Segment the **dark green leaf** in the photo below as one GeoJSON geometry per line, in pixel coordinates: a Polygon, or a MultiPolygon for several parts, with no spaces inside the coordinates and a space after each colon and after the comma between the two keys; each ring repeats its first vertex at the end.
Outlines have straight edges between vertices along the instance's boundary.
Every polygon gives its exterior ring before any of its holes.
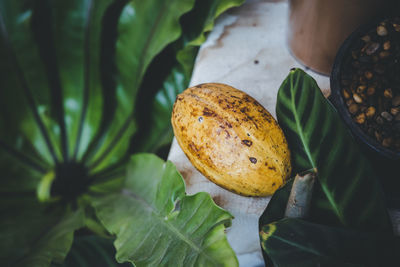
{"type": "Polygon", "coordinates": [[[243,1],[241,0],[233,0],[204,1],[195,1],[194,7],[188,12],[182,16],[180,20],[182,29],[181,37],[166,48],[161,54],[157,56],[149,67],[149,72],[145,77],[138,96],[136,107],[137,118],[140,128],[138,134],[134,137],[132,146],[133,152],[156,152],[162,147],[167,145],[171,142],[173,135],[170,119],[173,104],[177,95],[188,87],[196,55],[199,47],[205,39],[205,33],[211,30],[214,24],[215,19],[224,11],[231,7],[240,5],[243,1]],[[154,79],[156,74],[159,79],[154,79]]]}
{"type": "Polygon", "coordinates": [[[334,215],[342,225],[362,229],[374,229],[374,231],[392,231],[390,220],[387,213],[380,184],[369,163],[358,147],[350,133],[335,110],[322,94],[315,81],[302,70],[292,70],[279,89],[276,111],[279,123],[283,130],[288,141],[292,156],[293,171],[296,173],[313,168],[317,168],[319,185],[316,185],[316,191],[313,199],[314,205],[312,217],[325,223],[332,224],[329,219],[334,215]]]}
{"type": "Polygon", "coordinates": [[[118,37],[116,41],[115,62],[118,73],[117,79],[111,82],[118,82],[116,96],[117,104],[114,117],[104,137],[104,141],[101,146],[96,145],[96,155],[91,157],[89,161],[94,170],[100,170],[106,166],[117,162],[126,152],[129,145],[129,139],[134,130],[132,123],[135,98],[140,85],[146,70],[153,58],[159,53],[170,43],[179,38],[181,31],[179,23],[179,18],[193,7],[194,0],[174,0],[169,2],[149,1],[131,1],[123,8],[118,26],[118,37]]]}
{"type": "Polygon", "coordinates": [[[177,58],[183,68],[184,74],[189,77],[190,77],[193,68],[195,55],[197,54],[198,47],[206,40],[206,35],[214,26],[215,19],[223,12],[230,8],[238,6],[242,4],[245,0],[202,0],[200,1],[196,1],[195,5],[192,10],[183,16],[181,20],[183,34],[180,40],[183,49],[181,49],[177,54],[177,58]]]}
{"type": "Polygon", "coordinates": [[[171,161],[166,163],[151,154],[139,154],[132,157],[129,164],[127,178],[124,189],[120,192],[93,199],[94,205],[101,221],[109,231],[117,236],[115,243],[117,251],[117,261],[122,262],[129,261],[139,266],[237,266],[237,260],[226,239],[224,232],[225,226],[230,225],[232,216],[227,212],[216,206],[209,195],[205,193],[200,193],[190,196],[185,196],[185,186],[182,178],[171,161]]]}
{"type": "MultiPolygon", "coordinates": [[[[13,223],[24,229],[16,236],[16,240],[4,252],[4,266],[24,257],[26,265],[31,265],[37,260],[33,252],[39,257],[47,251],[45,262],[61,259],[57,254],[66,253],[72,240],[73,229],[66,234],[58,235],[54,232],[60,247],[54,246],[54,252],[45,243],[36,246],[35,240],[40,222],[49,229],[67,224],[69,219],[60,214],[46,216],[49,209],[56,210],[84,205],[80,198],[88,193],[103,193],[118,190],[122,183],[127,162],[130,138],[136,130],[135,107],[138,91],[145,76],[157,80],[157,74],[146,73],[151,62],[171,44],[177,44],[182,34],[180,17],[194,8],[194,0],[176,0],[165,2],[154,0],[143,1],[115,0],[80,0],[62,1],[40,0],[23,0],[19,1],[0,1],[0,143],[1,193],[4,198],[29,196],[32,203],[16,205],[15,210],[5,209],[4,213],[9,225],[13,223]],[[27,221],[33,216],[34,223],[23,226],[13,213],[26,214],[27,221]],[[41,201],[53,201],[46,204],[37,204],[36,192],[41,201]]],[[[182,47],[172,50],[173,61],[162,80],[159,93],[141,101],[149,103],[154,109],[152,116],[149,139],[143,148],[151,150],[168,143],[171,137],[168,115],[177,91],[183,90],[182,71],[176,60],[176,54],[182,47]],[[153,130],[163,132],[153,134],[153,130]]],[[[104,234],[97,221],[86,219],[87,227],[104,234]]],[[[2,226],[0,236],[10,238],[17,233],[2,226]]],[[[185,76],[183,81],[188,82],[189,77],[185,76]]],[[[52,244],[51,237],[45,238],[52,244]]],[[[185,33],[192,31],[187,27],[185,33]]]]}
{"type": "Polygon", "coordinates": [[[373,231],[369,232],[365,232],[354,230],[348,228],[332,227],[313,223],[298,219],[282,219],[282,220],[262,226],[260,233],[261,243],[263,248],[272,260],[275,266],[365,266],[391,266],[400,260],[398,253],[400,246],[399,240],[392,235],[373,231]]]}
{"type": "MultiPolygon", "coordinates": [[[[268,203],[268,205],[259,219],[259,231],[261,231],[264,226],[284,218],[285,211],[293,183],[293,177],[282,187],[277,190],[273,195],[268,203]]],[[[263,256],[266,266],[273,266],[272,260],[270,258],[263,249],[262,252],[263,256]]]]}
{"type": "Polygon", "coordinates": [[[0,95],[1,117],[0,123],[2,124],[0,137],[1,142],[17,152],[23,147],[27,148],[25,155],[29,158],[39,158],[38,162],[45,162],[40,165],[48,165],[59,159],[60,155],[59,145],[61,140],[55,132],[61,130],[55,123],[55,114],[50,108],[51,97],[48,88],[43,65],[41,61],[31,28],[31,22],[33,18],[33,3],[25,4],[20,1],[1,1],[0,6],[0,39],[1,50],[0,75],[0,95]],[[46,126],[51,128],[50,132],[46,131],[46,126]],[[14,123],[6,123],[12,121],[14,123]]]}
{"type": "Polygon", "coordinates": [[[16,124],[3,131],[0,136],[0,144],[15,154],[21,153],[21,148],[26,149],[18,157],[41,170],[49,170],[56,164],[70,159],[85,163],[89,168],[89,173],[95,173],[113,164],[117,164],[126,153],[129,146],[130,137],[135,130],[133,115],[135,99],[140,84],[150,62],[164,47],[178,38],[181,32],[179,18],[193,7],[194,0],[178,0],[160,5],[158,1],[123,1],[95,0],[61,2],[39,1],[1,2],[2,43],[0,48],[5,60],[0,63],[1,75],[1,87],[8,90],[1,90],[2,123],[6,121],[10,115],[15,117],[16,124]]]}
{"type": "Polygon", "coordinates": [[[276,191],[269,201],[267,206],[259,220],[259,230],[261,230],[261,227],[284,218],[284,214],[293,183],[293,178],[292,178],[281,188],[276,191]]]}
{"type": "Polygon", "coordinates": [[[70,251],[68,255],[63,264],[53,266],[74,267],[89,267],[96,266],[119,267],[125,266],[127,267],[132,265],[128,263],[122,264],[117,263],[115,259],[115,249],[113,245],[113,239],[109,239],[91,235],[87,235],[85,236],[76,236],[73,243],[70,251]]]}
{"type": "Polygon", "coordinates": [[[52,207],[39,203],[34,196],[25,195],[2,196],[0,200],[0,212],[3,216],[0,222],[0,228],[2,232],[0,236],[0,266],[49,266],[51,262],[62,262],[70,248],[73,240],[73,234],[75,230],[83,226],[84,218],[82,210],[73,212],[61,207],[52,207]]]}
{"type": "MultiPolygon", "coordinates": [[[[185,89],[187,85],[185,79],[184,75],[177,66],[176,68],[172,68],[171,72],[165,80],[160,89],[154,96],[150,97],[142,96],[147,98],[149,100],[138,103],[137,108],[140,115],[138,119],[142,126],[138,134],[134,136],[132,147],[133,151],[138,152],[156,152],[163,146],[170,144],[173,137],[173,133],[170,121],[172,112],[172,108],[177,95],[185,89]]],[[[149,92],[144,90],[141,92],[149,92]]],[[[149,84],[146,82],[145,86],[149,84]]]]}

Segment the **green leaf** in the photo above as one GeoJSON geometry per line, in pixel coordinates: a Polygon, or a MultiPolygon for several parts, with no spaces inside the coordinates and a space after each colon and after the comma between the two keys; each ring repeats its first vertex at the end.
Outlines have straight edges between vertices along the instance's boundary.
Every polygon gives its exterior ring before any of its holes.
{"type": "Polygon", "coordinates": [[[348,130],[333,107],[323,96],[315,81],[300,69],[292,70],[279,89],[276,110],[278,121],[283,130],[288,141],[292,156],[293,173],[297,173],[313,168],[317,168],[319,185],[314,195],[314,218],[328,224],[332,224],[332,221],[324,220],[335,216],[342,225],[360,229],[374,229],[374,231],[392,231],[391,223],[387,213],[381,187],[368,161],[361,151],[348,130]],[[327,218],[320,214],[328,214],[327,218]]]}
{"type": "MultiPolygon", "coordinates": [[[[259,219],[259,232],[261,232],[263,227],[269,224],[277,221],[284,218],[286,208],[287,204],[290,194],[292,186],[293,186],[294,178],[292,178],[282,187],[277,190],[273,195],[268,203],[267,207],[262,214],[259,219]]],[[[266,254],[263,248],[262,252],[266,267],[267,266],[273,266],[273,263],[270,257],[266,254]]]]}
{"type": "Polygon", "coordinates": [[[196,1],[195,5],[192,10],[183,16],[181,22],[183,32],[181,40],[183,50],[178,51],[177,58],[182,66],[186,76],[190,76],[193,69],[195,55],[197,54],[198,48],[206,39],[206,34],[214,28],[214,23],[217,17],[228,9],[234,7],[240,6],[245,0],[203,0],[199,1],[196,1]]]}
{"type": "Polygon", "coordinates": [[[63,264],[52,266],[74,267],[78,267],[105,266],[109,267],[126,266],[133,266],[129,263],[121,264],[117,263],[115,259],[115,249],[113,245],[113,239],[109,239],[96,236],[92,235],[85,235],[83,236],[76,236],[72,245],[70,252],[65,260],[63,264]]]}
{"type": "Polygon", "coordinates": [[[0,64],[1,76],[1,87],[8,90],[1,90],[1,124],[3,130],[0,134],[0,142],[3,152],[13,154],[14,158],[35,167],[43,173],[49,172],[57,164],[72,161],[82,163],[89,168],[89,174],[95,174],[114,164],[118,164],[128,152],[130,138],[136,129],[133,114],[136,95],[144,75],[152,59],[170,43],[179,38],[181,33],[179,18],[193,7],[195,0],[176,0],[160,5],[158,1],[130,1],[94,0],[58,2],[50,1],[26,1],[1,3],[0,19],[1,23],[1,53],[4,59],[0,64]],[[10,127],[2,124],[11,116],[15,123],[10,127]]]}
{"type": "Polygon", "coordinates": [[[0,213],[8,216],[3,216],[0,222],[0,229],[4,229],[0,236],[0,266],[49,266],[51,262],[62,262],[66,256],[72,244],[74,231],[82,227],[84,222],[84,218],[82,210],[73,211],[60,207],[52,207],[39,203],[34,196],[24,195],[2,196],[0,200],[0,213]]]}
{"type": "Polygon", "coordinates": [[[118,262],[130,261],[137,266],[237,266],[238,262],[226,239],[224,232],[225,226],[230,225],[232,217],[229,213],[216,206],[209,195],[205,193],[200,193],[190,196],[185,196],[185,186],[182,178],[171,161],[166,163],[152,154],[139,154],[132,157],[129,164],[127,177],[124,188],[120,192],[101,197],[94,198],[93,202],[100,220],[109,231],[117,236],[115,243],[118,262]]]}
{"type": "Polygon", "coordinates": [[[1,52],[0,73],[0,91],[1,121],[1,131],[0,135],[2,146],[8,146],[7,150],[20,150],[23,146],[27,148],[25,158],[39,165],[45,166],[60,157],[60,151],[54,147],[61,140],[55,136],[53,132],[61,129],[54,125],[54,113],[49,110],[51,96],[48,91],[46,78],[43,74],[43,64],[37,63],[41,60],[34,41],[34,35],[29,28],[32,20],[33,7],[31,3],[26,5],[20,1],[1,1],[0,6],[0,48],[1,52]],[[45,126],[51,127],[53,131],[49,132],[45,131],[45,126]],[[31,85],[36,88],[35,95],[32,91],[31,85]],[[5,123],[10,121],[14,123],[5,123]]]}
{"type": "MultiPolygon", "coordinates": [[[[49,229],[68,222],[68,218],[58,214],[60,221],[53,219],[52,215],[45,216],[49,210],[80,208],[87,210],[80,200],[89,194],[104,194],[121,188],[128,159],[131,137],[137,129],[136,119],[142,114],[135,114],[138,101],[148,102],[153,109],[150,131],[151,135],[143,148],[153,150],[169,142],[172,136],[169,125],[165,127],[166,118],[177,90],[183,90],[182,71],[176,60],[176,54],[182,47],[177,45],[183,34],[180,18],[194,8],[195,0],[176,0],[165,2],[154,0],[142,1],[130,0],[80,0],[62,1],[40,0],[22,0],[18,1],[0,1],[0,167],[2,171],[0,191],[3,197],[29,196],[34,204],[19,204],[14,211],[6,208],[4,216],[10,226],[15,219],[15,224],[24,229],[9,248],[4,266],[21,258],[26,259],[26,265],[30,266],[29,260],[37,261],[33,254],[36,235],[40,222],[49,229]],[[163,89],[145,99],[136,100],[139,90],[146,91],[147,87],[142,87],[144,77],[155,80],[159,78],[157,73],[149,73],[149,66],[156,57],[172,46],[172,64],[168,64],[167,74],[156,89],[163,89]],[[27,220],[24,227],[14,212],[26,215],[27,220]],[[35,223],[28,223],[30,215],[36,211],[35,223]],[[39,204],[37,198],[44,202],[52,202],[39,204]],[[163,132],[153,134],[153,130],[163,132]]],[[[104,229],[94,220],[86,220],[87,226],[102,235],[104,229]]],[[[8,227],[0,229],[0,235],[9,238],[8,227]]],[[[48,260],[57,257],[57,252],[49,249],[48,260]]],[[[58,244],[65,249],[66,236],[58,244]]],[[[161,58],[160,65],[166,65],[167,59],[161,58]]],[[[188,82],[190,77],[184,76],[183,81],[188,82]]],[[[184,34],[192,30],[188,26],[184,34]]],[[[43,252],[38,248],[38,256],[43,252]]]]}
{"type": "Polygon", "coordinates": [[[205,41],[205,33],[212,29],[216,18],[223,12],[232,7],[240,5],[243,1],[241,0],[230,0],[206,1],[196,1],[192,9],[181,17],[180,22],[182,28],[182,32],[180,38],[172,43],[160,54],[155,58],[149,67],[149,75],[145,75],[138,97],[136,107],[137,120],[140,126],[139,132],[134,136],[132,147],[134,152],[156,152],[164,146],[169,145],[173,137],[173,133],[170,121],[173,105],[178,94],[188,87],[198,49],[201,44],[205,41]],[[156,74],[159,79],[154,79],[156,74]]]}
{"type": "Polygon", "coordinates": [[[262,226],[266,225],[284,218],[285,211],[291,190],[293,184],[294,178],[292,178],[282,187],[277,190],[273,195],[268,203],[266,208],[261,216],[259,220],[259,229],[260,231],[262,226]]]}
{"type": "Polygon", "coordinates": [[[399,239],[391,235],[373,231],[364,232],[357,230],[352,230],[348,228],[334,227],[312,223],[299,219],[287,219],[289,218],[265,225],[261,228],[260,235],[262,247],[272,259],[274,266],[364,266],[393,266],[393,263],[398,262],[400,258],[397,252],[400,248],[400,244],[399,239]]]}
{"type": "Polygon", "coordinates": [[[133,118],[134,106],[136,96],[146,70],[153,59],[159,53],[170,43],[179,38],[181,31],[179,21],[181,16],[192,8],[195,0],[177,0],[160,2],[155,0],[151,1],[131,1],[123,8],[118,26],[118,35],[115,46],[115,67],[118,74],[115,80],[110,82],[116,83],[116,98],[119,105],[116,105],[115,114],[113,119],[108,126],[109,129],[103,137],[105,141],[100,143],[94,142],[96,149],[96,156],[90,157],[89,161],[94,170],[98,171],[110,164],[117,163],[121,156],[125,154],[129,144],[129,139],[132,135],[134,131],[134,125],[129,126],[133,118]]]}
{"type": "Polygon", "coordinates": [[[197,1],[192,11],[187,13],[182,19],[183,35],[186,42],[190,42],[191,45],[198,45],[202,44],[205,40],[207,32],[211,31],[214,26],[215,19],[224,12],[230,8],[240,6],[245,0],[204,0],[202,1],[197,1]]]}
{"type": "Polygon", "coordinates": [[[155,153],[162,147],[170,144],[173,137],[173,133],[170,121],[172,112],[172,109],[177,95],[185,89],[187,85],[183,73],[176,66],[164,81],[158,92],[152,97],[143,96],[139,100],[145,98],[149,101],[143,101],[137,105],[137,109],[140,116],[138,116],[138,121],[142,127],[140,129],[137,135],[134,136],[133,141],[132,148],[134,152],[150,152],[155,153]]]}
{"type": "Polygon", "coordinates": [[[181,20],[182,34],[181,38],[174,43],[176,47],[176,58],[185,77],[188,85],[190,80],[193,69],[197,53],[201,44],[206,41],[207,34],[213,29],[216,19],[224,12],[231,8],[239,6],[244,3],[244,0],[197,0],[192,10],[182,16],[181,20]]]}

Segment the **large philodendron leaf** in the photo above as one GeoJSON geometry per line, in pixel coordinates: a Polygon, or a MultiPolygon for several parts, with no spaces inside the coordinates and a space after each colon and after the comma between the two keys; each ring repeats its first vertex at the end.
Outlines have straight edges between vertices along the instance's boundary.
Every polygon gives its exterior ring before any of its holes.
{"type": "Polygon", "coordinates": [[[334,227],[312,223],[299,219],[291,219],[287,218],[276,222],[265,225],[261,229],[260,234],[262,247],[272,258],[273,266],[294,266],[298,267],[319,266],[393,266],[393,263],[399,262],[400,258],[397,252],[400,248],[400,239],[396,238],[392,235],[373,231],[367,232],[352,230],[348,228],[334,227]]]}
{"type": "Polygon", "coordinates": [[[117,261],[122,262],[129,261],[138,266],[237,266],[238,262],[233,251],[228,243],[224,232],[225,226],[230,225],[232,215],[215,205],[210,196],[205,193],[200,193],[190,196],[185,196],[185,188],[183,180],[173,164],[162,160],[151,154],[137,154],[131,158],[124,188],[119,192],[102,197],[93,198],[93,202],[100,220],[110,232],[116,235],[115,246],[117,250],[117,261]]]}
{"type": "MultiPolygon", "coordinates": [[[[342,225],[362,229],[370,229],[386,231],[392,231],[391,223],[387,213],[380,184],[370,165],[336,111],[329,102],[325,99],[313,78],[308,75],[299,68],[291,71],[279,89],[276,110],[277,117],[288,141],[292,156],[293,172],[297,173],[313,168],[317,169],[319,185],[317,184],[313,202],[314,218],[320,217],[319,220],[324,220],[320,215],[324,212],[335,216],[342,225]]],[[[332,224],[331,220],[323,223],[332,224]]]]}

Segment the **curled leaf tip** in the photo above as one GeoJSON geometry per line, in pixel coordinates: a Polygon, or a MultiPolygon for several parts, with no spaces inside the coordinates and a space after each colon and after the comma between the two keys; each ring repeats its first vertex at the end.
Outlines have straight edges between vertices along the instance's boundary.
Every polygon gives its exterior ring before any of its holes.
{"type": "Polygon", "coordinates": [[[272,223],[268,225],[265,225],[259,233],[262,240],[267,240],[276,230],[276,225],[273,223],[272,223]]]}
{"type": "Polygon", "coordinates": [[[49,171],[51,172],[46,173],[41,180],[38,185],[37,190],[37,196],[40,202],[45,202],[50,200],[51,194],[50,196],[51,186],[55,178],[55,174],[54,171],[49,171]]]}
{"type": "Polygon", "coordinates": [[[291,74],[300,73],[298,72],[302,73],[306,73],[300,68],[296,68],[294,67],[290,69],[290,74],[291,74]]]}

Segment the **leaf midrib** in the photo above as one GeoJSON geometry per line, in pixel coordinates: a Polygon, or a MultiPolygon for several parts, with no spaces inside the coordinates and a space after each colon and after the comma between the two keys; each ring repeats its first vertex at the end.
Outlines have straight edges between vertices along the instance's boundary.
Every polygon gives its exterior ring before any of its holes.
{"type": "MultiPolygon", "coordinates": [[[[295,91],[294,93],[295,88],[293,82],[293,76],[295,75],[291,75],[290,84],[291,97],[291,101],[292,107],[297,129],[297,132],[303,145],[306,154],[313,168],[317,170],[317,174],[318,173],[318,169],[313,159],[310,151],[308,146],[307,146],[303,132],[303,128],[301,127],[300,120],[296,111],[295,98],[295,91]]],[[[325,183],[320,182],[320,184],[328,200],[332,206],[336,214],[341,222],[345,225],[347,225],[341,212],[337,206],[333,196],[332,195],[327,188],[325,184],[325,183]]]]}
{"type": "Polygon", "coordinates": [[[293,81],[293,75],[291,75],[290,83],[291,95],[291,102],[293,113],[295,120],[297,130],[297,134],[298,133],[303,146],[306,154],[312,166],[312,168],[317,168],[315,163],[313,159],[308,146],[306,143],[306,141],[303,132],[303,128],[301,127],[300,120],[296,111],[295,98],[294,86],[293,81]]]}
{"type": "Polygon", "coordinates": [[[293,247],[299,248],[305,251],[314,255],[321,256],[324,254],[319,253],[315,250],[304,246],[281,237],[276,235],[272,235],[270,238],[276,239],[280,241],[293,247]]]}

